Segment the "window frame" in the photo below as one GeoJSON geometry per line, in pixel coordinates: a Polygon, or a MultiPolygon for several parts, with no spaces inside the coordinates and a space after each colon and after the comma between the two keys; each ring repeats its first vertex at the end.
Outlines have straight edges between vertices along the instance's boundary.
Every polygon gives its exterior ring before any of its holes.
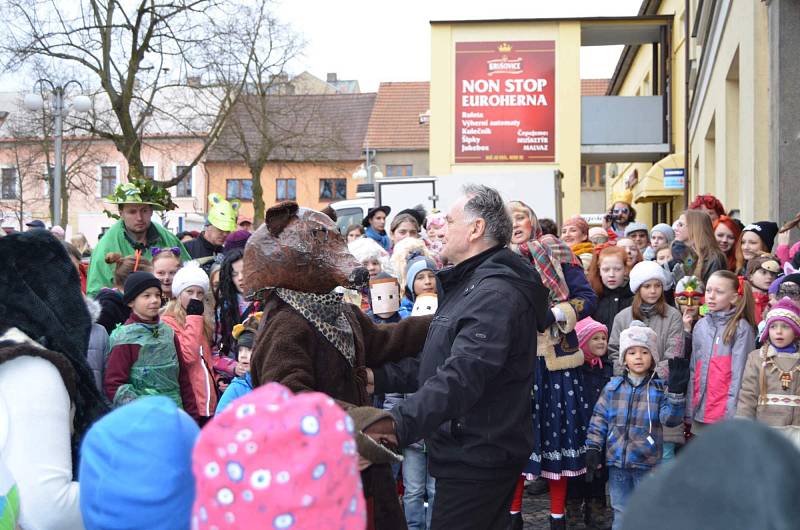
{"type": "Polygon", "coordinates": [[[402,177],[413,176],[413,164],[385,164],[384,169],[384,175],[388,177],[402,177]],[[407,168],[408,172],[405,171],[405,169],[400,173],[395,173],[395,168],[407,168]],[[393,168],[391,172],[389,168],[393,168]]]}
{"type": "Polygon", "coordinates": [[[297,178],[276,178],[276,201],[297,200],[297,178]],[[284,182],[287,186],[285,193],[285,197],[280,197],[280,183],[284,182]],[[290,195],[288,192],[288,185],[289,181],[294,182],[294,193],[290,195]]]}
{"type": "Polygon", "coordinates": [[[0,200],[5,201],[14,201],[19,200],[20,195],[19,182],[19,170],[17,166],[11,165],[0,165],[0,200]],[[2,173],[6,170],[14,170],[14,197],[6,197],[3,192],[3,177],[2,173]]]}
{"type": "Polygon", "coordinates": [[[340,200],[347,200],[347,178],[342,178],[331,177],[329,178],[319,178],[319,201],[323,202],[327,201],[332,202],[340,200]],[[323,189],[323,181],[330,181],[334,184],[331,189],[332,189],[332,197],[324,197],[322,193],[323,189]],[[344,182],[344,196],[337,196],[337,189],[336,182],[344,182]]]}
{"type": "Polygon", "coordinates": [[[120,184],[120,168],[119,164],[99,164],[97,172],[98,175],[97,180],[97,197],[102,198],[110,194],[103,195],[102,190],[103,192],[102,184],[103,180],[102,171],[103,167],[111,167],[115,169],[115,181],[114,188],[112,188],[111,194],[113,194],[113,190],[116,186],[120,184]]]}
{"type": "MultiPolygon", "coordinates": [[[[172,193],[175,199],[190,199],[194,198],[196,189],[195,184],[195,172],[196,166],[190,169],[190,173],[188,180],[190,189],[188,195],[179,195],[179,185],[186,183],[186,178],[172,187],[172,193]]],[[[173,165],[173,169],[172,174],[174,178],[178,176],[178,168],[183,167],[188,167],[189,163],[179,163],[173,165]]]]}
{"type": "MultiPolygon", "coordinates": [[[[241,179],[239,178],[231,178],[229,179],[225,179],[225,197],[227,201],[236,200],[242,202],[253,202],[252,193],[252,180],[248,178],[241,179]],[[244,182],[250,182],[250,198],[244,198],[240,196],[233,196],[229,195],[228,191],[228,187],[230,182],[235,182],[239,183],[244,182]]],[[[238,188],[239,195],[241,195],[242,190],[241,183],[238,188]]]]}

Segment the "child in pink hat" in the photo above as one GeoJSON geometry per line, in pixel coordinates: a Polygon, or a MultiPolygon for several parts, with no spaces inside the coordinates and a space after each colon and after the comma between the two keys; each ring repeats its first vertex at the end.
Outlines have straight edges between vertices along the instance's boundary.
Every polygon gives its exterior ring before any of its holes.
{"type": "MultiPolygon", "coordinates": [[[[583,381],[584,399],[590,410],[593,410],[603,389],[612,376],[612,363],[605,361],[608,350],[608,327],[588,316],[577,323],[575,329],[579,346],[583,352],[585,361],[581,368],[583,372],[583,381]]],[[[611,514],[605,502],[605,494],[607,478],[607,474],[604,470],[595,476],[590,483],[583,480],[577,480],[569,485],[578,491],[577,499],[568,499],[568,504],[579,513],[582,508],[590,527],[605,528],[610,527],[611,519],[611,514]]]]}
{"type": "Polygon", "coordinates": [[[766,316],[766,325],[761,337],[762,346],[748,355],[737,403],[736,416],[750,418],[774,427],[800,426],[800,416],[797,412],[800,402],[800,309],[789,297],[784,297],[775,304],[766,316]]]}
{"type": "Polygon", "coordinates": [[[222,413],[214,417],[201,432],[193,452],[193,466],[197,487],[192,519],[192,529],[300,528],[364,530],[366,523],[366,511],[358,467],[358,457],[352,420],[326,395],[312,392],[295,395],[281,384],[269,383],[236,400],[222,413]]]}

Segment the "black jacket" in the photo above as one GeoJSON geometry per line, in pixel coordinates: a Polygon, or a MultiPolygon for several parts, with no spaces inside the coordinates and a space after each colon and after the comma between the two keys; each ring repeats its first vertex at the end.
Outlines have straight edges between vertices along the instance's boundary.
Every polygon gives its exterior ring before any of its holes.
{"type": "Polygon", "coordinates": [[[542,328],[550,315],[546,291],[537,273],[524,259],[505,248],[495,247],[437,275],[440,292],[438,309],[430,326],[423,351],[418,357],[383,366],[375,371],[376,392],[416,392],[392,410],[400,446],[405,447],[424,438],[429,451],[431,474],[436,477],[480,479],[492,479],[520,473],[534,446],[530,395],[536,354],[537,329],[542,328]]]}
{"type": "Polygon", "coordinates": [[[202,233],[196,238],[184,243],[184,246],[190,256],[194,259],[196,259],[215,256],[223,251],[223,247],[214,245],[205,239],[202,233]]]}
{"type": "Polygon", "coordinates": [[[606,326],[610,336],[615,316],[622,310],[631,306],[634,294],[630,291],[630,284],[626,282],[623,286],[613,289],[604,288],[604,292],[602,296],[598,298],[598,302],[597,307],[593,316],[594,320],[606,326]]]}
{"type": "Polygon", "coordinates": [[[101,312],[97,319],[97,323],[103,326],[109,334],[120,324],[124,324],[130,315],[131,309],[122,302],[122,295],[117,291],[112,289],[104,288],[97,293],[95,300],[101,305],[101,312]]]}

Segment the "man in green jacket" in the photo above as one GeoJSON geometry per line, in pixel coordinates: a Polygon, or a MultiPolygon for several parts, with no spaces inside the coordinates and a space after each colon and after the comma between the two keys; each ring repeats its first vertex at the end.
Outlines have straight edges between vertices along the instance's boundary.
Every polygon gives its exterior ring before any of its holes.
{"type": "Polygon", "coordinates": [[[154,211],[170,210],[175,206],[166,190],[158,188],[151,184],[140,181],[135,183],[120,184],[115,189],[114,194],[106,199],[108,203],[119,205],[119,220],[107,230],[93,251],[87,278],[87,294],[93,298],[104,287],[112,287],[114,267],[104,261],[108,252],[117,252],[123,256],[134,255],[138,252],[143,259],[152,260],[151,249],[156,247],[163,248],[179,247],[182,261],[192,259],[176,236],[160,225],[153,223],[151,219],[154,211]]]}

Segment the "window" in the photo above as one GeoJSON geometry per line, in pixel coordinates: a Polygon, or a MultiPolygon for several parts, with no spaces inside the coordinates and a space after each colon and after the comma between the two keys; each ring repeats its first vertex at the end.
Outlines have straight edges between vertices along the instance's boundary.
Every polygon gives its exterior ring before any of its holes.
{"type": "Polygon", "coordinates": [[[593,164],[591,165],[585,165],[581,166],[581,189],[584,191],[600,191],[605,190],[606,178],[606,164],[593,164]]]}
{"type": "Polygon", "coordinates": [[[2,168],[2,180],[1,199],[17,199],[17,172],[16,168],[2,168]]]}
{"type": "Polygon", "coordinates": [[[100,193],[102,197],[112,195],[117,184],[117,168],[114,166],[101,166],[101,182],[100,193]]]}
{"type": "Polygon", "coordinates": [[[296,200],[296,179],[276,179],[276,200],[296,200]]]}
{"type": "Polygon", "coordinates": [[[346,179],[320,179],[320,191],[319,200],[337,200],[346,199],[347,193],[346,179]]]}
{"type": "Polygon", "coordinates": [[[144,165],[144,177],[151,179],[155,179],[155,166],[150,165],[146,165],[145,167],[144,165]]]}
{"type": "Polygon", "coordinates": [[[249,201],[253,200],[252,185],[252,181],[249,179],[228,179],[226,182],[226,197],[228,200],[235,199],[249,201]]]}
{"type": "MultiPolygon", "coordinates": [[[[192,197],[192,171],[193,170],[189,169],[187,175],[182,180],[177,183],[176,188],[176,197],[192,197]]],[[[176,166],[176,177],[182,173],[187,170],[187,166],[176,166]]]]}
{"type": "Polygon", "coordinates": [[[412,176],[413,172],[413,166],[409,164],[410,165],[386,165],[386,170],[385,175],[390,177],[403,176],[412,176]]]}

